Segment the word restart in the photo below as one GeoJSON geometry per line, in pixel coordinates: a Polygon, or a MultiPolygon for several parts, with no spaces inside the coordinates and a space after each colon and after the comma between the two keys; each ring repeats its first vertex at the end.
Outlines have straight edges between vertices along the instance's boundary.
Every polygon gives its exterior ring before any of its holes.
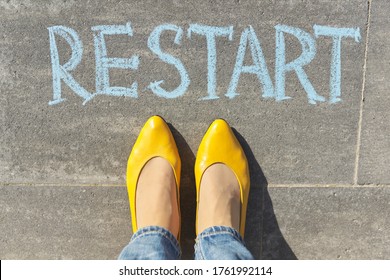
{"type": "MultiPolygon", "coordinates": [[[[313,25],[314,36],[299,28],[285,25],[275,25],[276,44],[275,49],[275,78],[274,84],[271,79],[261,45],[253,27],[249,26],[242,31],[230,82],[225,96],[231,99],[238,95],[237,90],[239,79],[242,74],[252,74],[257,77],[262,87],[262,98],[273,98],[277,101],[289,99],[285,92],[285,77],[288,72],[294,71],[307,95],[308,103],[313,104],[326,101],[325,97],[318,94],[309,79],[303,67],[310,63],[316,55],[316,39],[320,36],[331,37],[332,43],[330,69],[330,84],[329,103],[336,103],[341,101],[341,53],[342,39],[352,38],[357,42],[361,42],[360,28],[339,28],[327,26],[313,25]],[[285,33],[297,37],[302,49],[300,56],[290,62],[286,62],[286,52],[285,33]],[[244,59],[247,51],[251,52],[251,65],[244,65],[244,59]]],[[[71,73],[81,61],[83,54],[83,44],[75,30],[65,26],[53,26],[48,28],[49,33],[53,88],[53,100],[49,102],[50,106],[64,101],[61,86],[63,81],[72,91],[83,99],[83,105],[98,95],[125,96],[137,99],[138,95],[137,81],[129,87],[115,87],[110,85],[109,78],[109,68],[129,69],[136,72],[140,64],[140,55],[134,55],[129,58],[122,58],[108,57],[105,36],[122,35],[133,36],[133,30],[130,22],[123,25],[100,25],[92,27],[94,42],[96,69],[96,93],[89,92],[77,82],[71,73]],[[61,66],[56,40],[56,36],[62,37],[71,48],[71,55],[69,60],[61,66]]],[[[177,98],[185,94],[190,84],[190,78],[186,69],[181,60],[161,49],[160,38],[164,32],[175,32],[174,44],[180,45],[184,36],[184,31],[182,27],[172,24],[163,24],[154,28],[148,38],[147,45],[150,51],[164,62],[175,67],[180,78],[180,85],[173,90],[168,91],[162,87],[164,80],[151,82],[147,88],[159,97],[170,99],[177,98]]],[[[207,96],[200,99],[205,100],[219,99],[216,92],[217,84],[216,77],[217,51],[216,42],[218,37],[223,37],[229,41],[233,40],[233,26],[220,27],[197,24],[190,24],[187,31],[186,36],[190,40],[193,34],[205,36],[207,48],[207,96]]]]}

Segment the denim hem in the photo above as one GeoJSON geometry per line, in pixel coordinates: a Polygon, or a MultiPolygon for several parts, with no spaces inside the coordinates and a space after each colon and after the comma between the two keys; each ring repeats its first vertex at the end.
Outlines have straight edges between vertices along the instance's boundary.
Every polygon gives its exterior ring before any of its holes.
{"type": "Polygon", "coordinates": [[[253,256],[246,247],[242,237],[236,229],[226,226],[213,226],[208,228],[207,228],[198,235],[195,241],[195,252],[194,257],[198,260],[252,260],[253,256]]]}
{"type": "Polygon", "coordinates": [[[207,236],[211,236],[223,234],[227,234],[230,235],[236,239],[240,242],[245,245],[245,243],[243,239],[237,230],[233,228],[226,226],[214,226],[207,228],[199,234],[198,235],[196,239],[196,241],[197,241],[207,236]]]}
{"type": "Polygon", "coordinates": [[[173,247],[178,258],[182,257],[181,256],[181,251],[179,243],[175,236],[168,230],[166,228],[158,226],[148,226],[138,229],[133,235],[131,238],[130,242],[132,242],[138,239],[139,238],[152,235],[157,235],[168,240],[171,244],[173,247]]]}

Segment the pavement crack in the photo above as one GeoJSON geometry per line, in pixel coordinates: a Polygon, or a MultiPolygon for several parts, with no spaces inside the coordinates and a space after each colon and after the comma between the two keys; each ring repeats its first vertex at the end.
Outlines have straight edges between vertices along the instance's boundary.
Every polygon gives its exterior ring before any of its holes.
{"type": "Polygon", "coordinates": [[[366,83],[367,67],[368,52],[369,42],[370,24],[371,18],[371,12],[372,0],[367,0],[367,13],[366,28],[365,49],[363,69],[362,85],[361,96],[358,125],[357,138],[355,157],[355,163],[354,174],[353,179],[354,185],[358,186],[359,168],[360,153],[361,143],[361,138],[363,118],[363,110],[364,106],[365,96],[364,97],[366,83]]]}

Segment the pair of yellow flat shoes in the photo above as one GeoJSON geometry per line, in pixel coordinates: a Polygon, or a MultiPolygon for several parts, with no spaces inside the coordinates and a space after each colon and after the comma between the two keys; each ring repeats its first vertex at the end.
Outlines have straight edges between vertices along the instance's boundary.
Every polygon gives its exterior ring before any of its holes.
{"type": "MultiPolygon", "coordinates": [[[[249,171],[247,160],[243,150],[241,146],[227,122],[221,119],[217,119],[211,124],[202,140],[198,150],[195,165],[195,174],[197,198],[197,203],[199,203],[200,184],[202,177],[207,168],[216,163],[222,163],[229,167],[235,175],[239,184],[241,208],[240,217],[240,224],[239,233],[244,237],[247,204],[250,184],[249,171]]],[[[136,191],[138,179],[143,168],[150,159],[157,157],[161,157],[167,160],[172,167],[175,178],[177,192],[178,206],[180,209],[179,198],[179,194],[181,167],[181,161],[175,141],[167,124],[160,116],[153,116],[146,122],[139,135],[134,145],[128,160],[127,171],[127,186],[130,204],[133,232],[138,231],[136,216],[136,191]]]]}

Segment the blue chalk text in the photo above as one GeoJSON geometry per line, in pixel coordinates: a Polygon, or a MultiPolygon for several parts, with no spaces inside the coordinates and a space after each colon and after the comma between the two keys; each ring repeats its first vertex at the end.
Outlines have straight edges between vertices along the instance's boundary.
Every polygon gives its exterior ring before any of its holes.
{"type": "MultiPolygon", "coordinates": [[[[252,26],[246,27],[241,33],[232,73],[225,97],[232,99],[239,95],[239,80],[243,74],[255,75],[259,82],[259,96],[266,98],[274,98],[277,102],[294,98],[286,92],[286,75],[292,73],[296,75],[307,96],[308,103],[315,104],[322,102],[337,103],[342,101],[341,83],[342,71],[341,65],[342,43],[343,39],[353,38],[358,44],[361,40],[360,28],[342,28],[317,25],[313,26],[314,35],[297,27],[277,24],[275,28],[275,60],[274,83],[272,80],[260,40],[252,26]],[[332,41],[329,86],[329,96],[323,96],[318,94],[304,68],[314,60],[317,53],[317,41],[321,37],[329,37],[332,41]],[[298,41],[301,47],[301,54],[290,61],[286,61],[286,54],[289,50],[286,46],[286,36],[298,41]],[[249,65],[244,63],[247,51],[250,55],[251,61],[249,65]]],[[[95,82],[96,92],[92,93],[85,89],[75,78],[73,73],[82,60],[83,54],[83,43],[74,29],[64,26],[53,26],[48,28],[49,34],[51,64],[52,72],[53,96],[48,105],[58,104],[67,100],[63,97],[62,84],[67,85],[75,94],[83,99],[83,106],[97,95],[122,96],[133,98],[138,98],[138,82],[134,82],[128,87],[119,87],[110,85],[109,69],[113,68],[126,69],[131,73],[139,70],[141,57],[136,54],[126,58],[108,57],[105,36],[126,35],[132,38],[133,34],[132,23],[128,22],[123,25],[100,25],[92,27],[96,69],[95,82]],[[71,51],[71,56],[66,63],[60,65],[60,54],[57,43],[59,37],[65,40],[71,51]]],[[[165,80],[151,81],[145,90],[149,90],[159,98],[173,99],[183,97],[188,90],[191,80],[187,70],[180,58],[162,49],[160,41],[164,33],[174,33],[173,43],[179,49],[185,37],[183,27],[172,24],[163,24],[154,28],[147,39],[147,46],[150,52],[163,62],[173,67],[180,78],[180,84],[174,89],[170,91],[164,88],[165,80]]],[[[221,27],[196,24],[189,24],[186,34],[189,41],[205,39],[207,50],[207,95],[199,100],[214,100],[220,98],[217,91],[217,75],[218,71],[217,52],[218,41],[223,40],[233,41],[234,26],[226,26],[221,27]]],[[[169,79],[170,74],[164,79],[169,79]]]]}

